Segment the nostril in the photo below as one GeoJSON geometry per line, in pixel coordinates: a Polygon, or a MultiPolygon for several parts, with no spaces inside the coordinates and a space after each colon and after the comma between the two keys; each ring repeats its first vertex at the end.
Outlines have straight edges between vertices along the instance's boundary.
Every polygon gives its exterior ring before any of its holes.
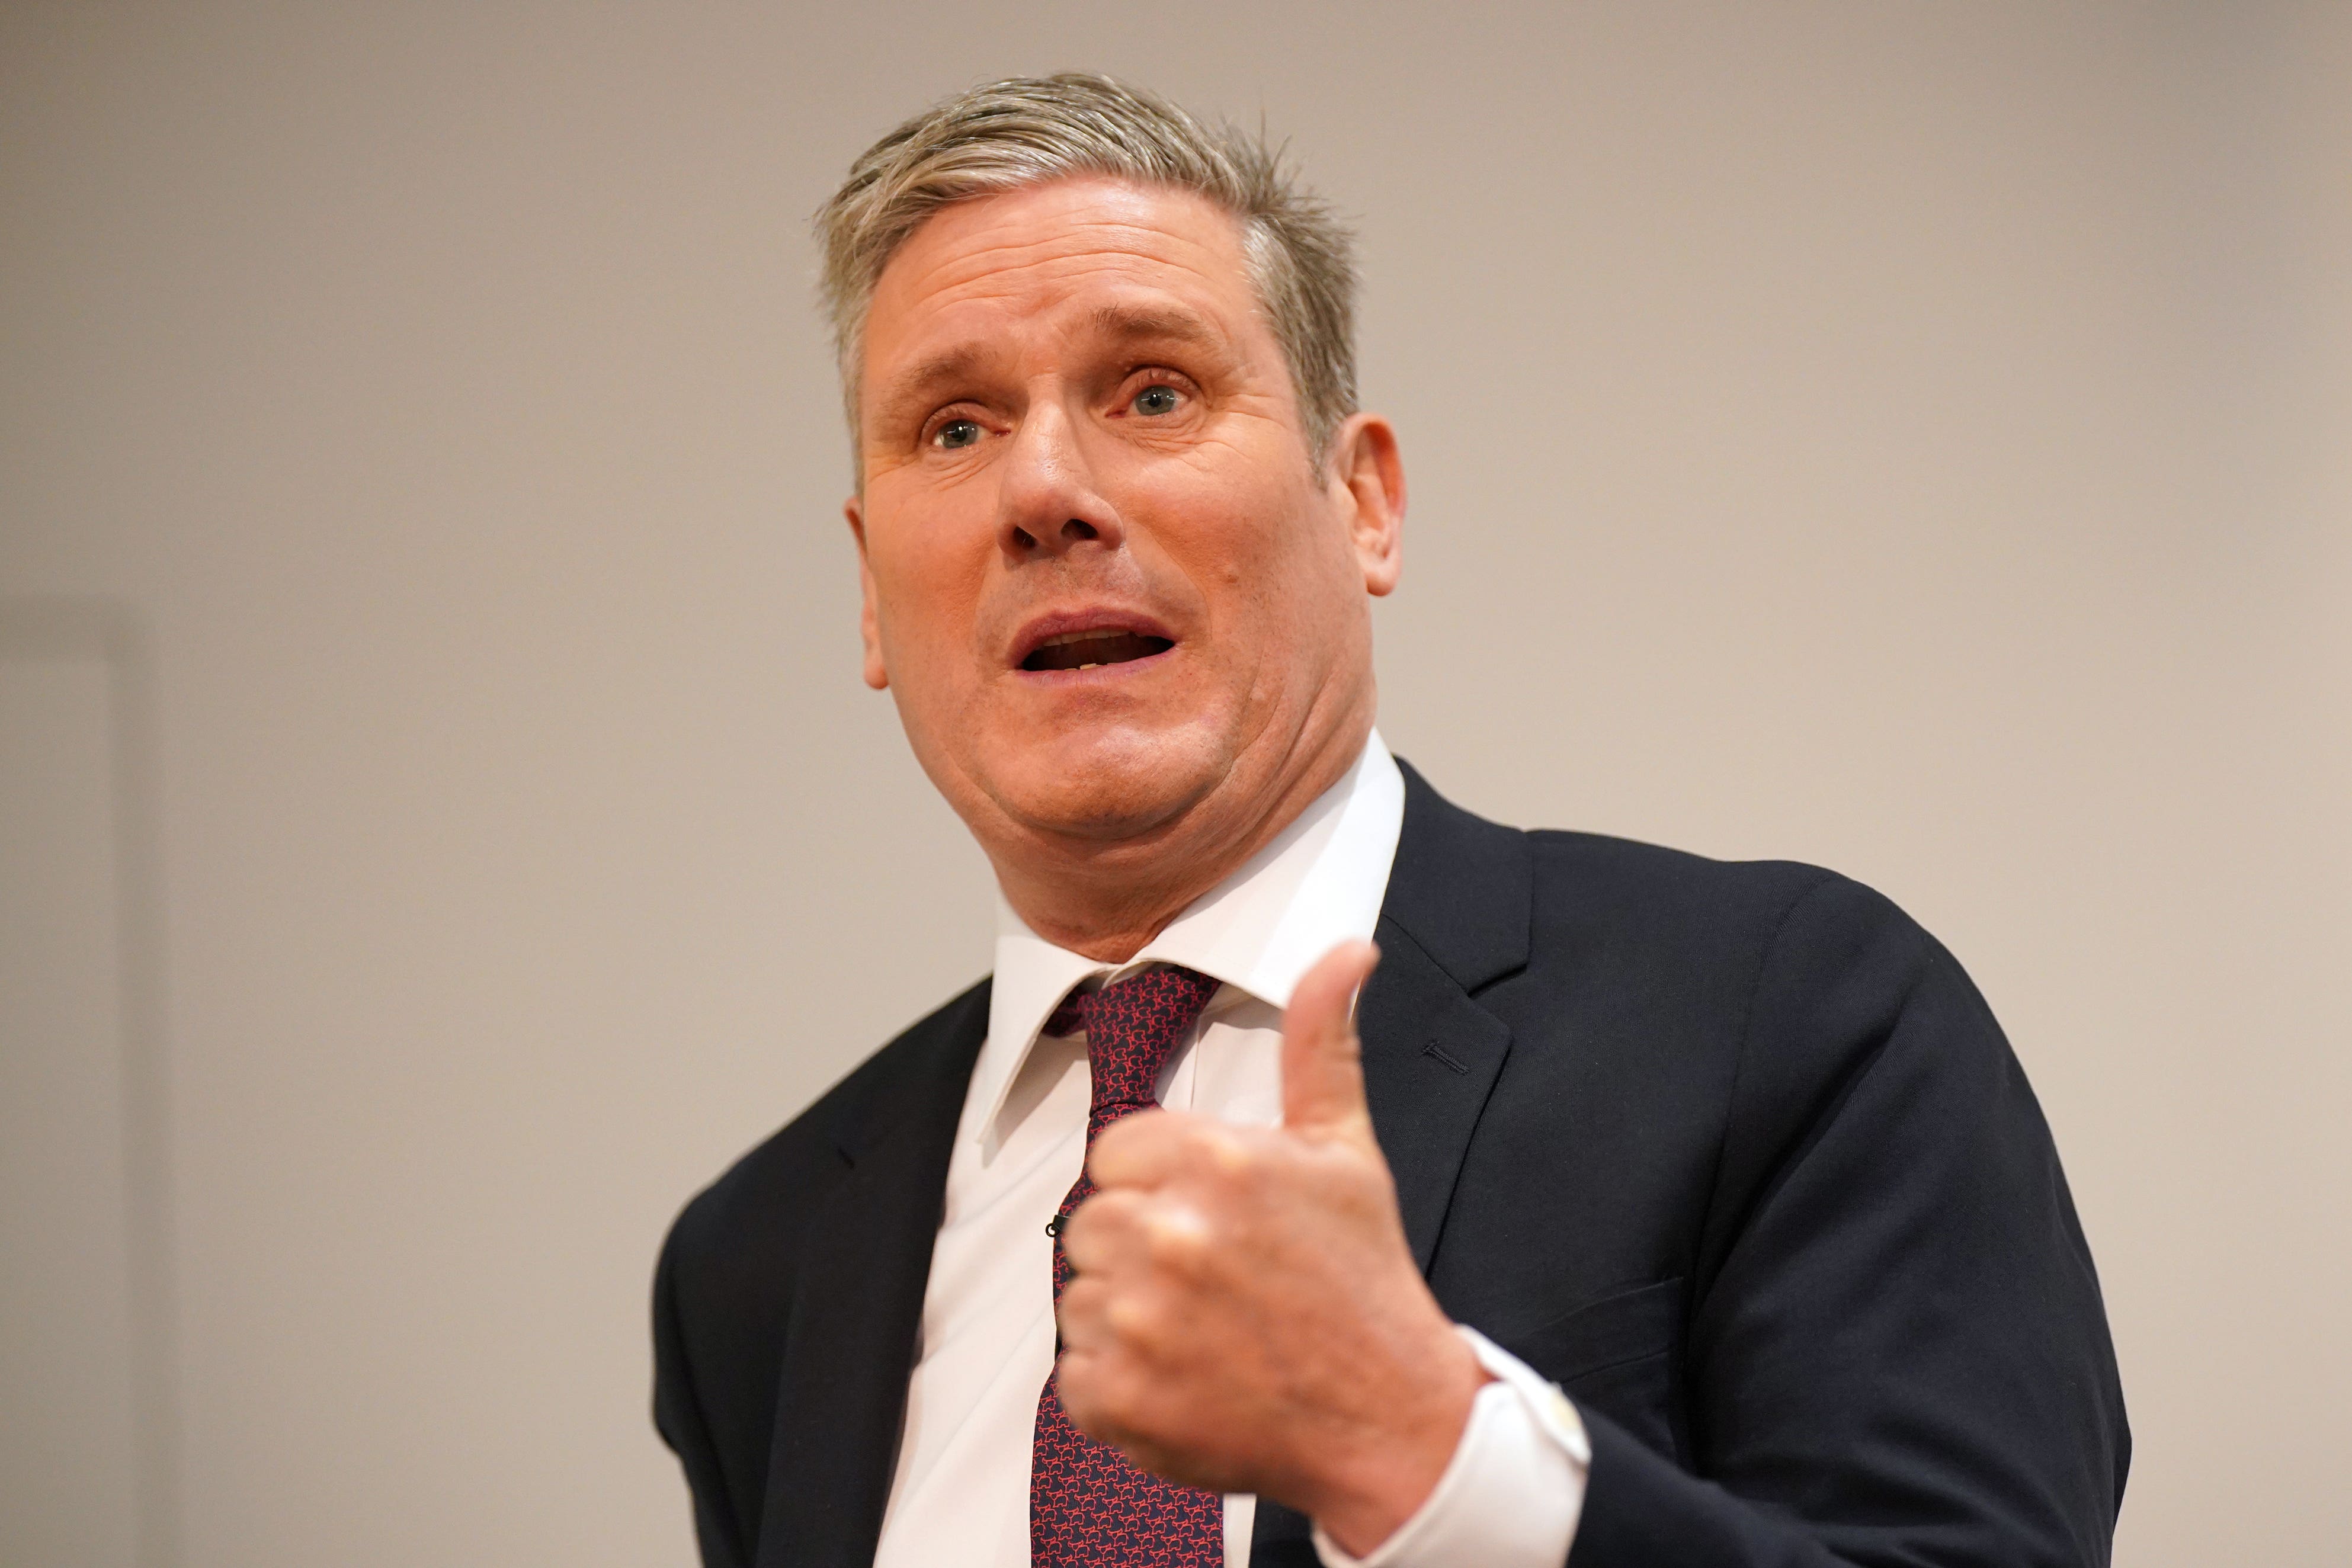
{"type": "Polygon", "coordinates": [[[1098,531],[1091,525],[1081,519],[1072,518],[1066,522],[1063,531],[1066,538],[1074,541],[1097,539],[1098,531]]]}

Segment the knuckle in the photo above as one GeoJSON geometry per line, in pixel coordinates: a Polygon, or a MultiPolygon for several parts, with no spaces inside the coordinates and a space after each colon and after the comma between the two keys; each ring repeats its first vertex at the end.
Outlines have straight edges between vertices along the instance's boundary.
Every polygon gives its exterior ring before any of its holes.
{"type": "Polygon", "coordinates": [[[1188,1316],[1167,1291],[1153,1287],[1123,1293],[1108,1309],[1109,1329],[1122,1354],[1122,1364],[1136,1370],[1164,1366],[1181,1342],[1188,1316]]]}
{"type": "Polygon", "coordinates": [[[1088,1154],[1089,1163],[1098,1163],[1108,1156],[1115,1156],[1128,1148],[1136,1133],[1137,1124],[1143,1119],[1139,1113],[1114,1123],[1097,1133],[1088,1154]]]}
{"type": "Polygon", "coordinates": [[[1109,1287],[1098,1281],[1082,1278],[1074,1278],[1066,1288],[1056,1310],[1057,1322],[1065,1344],[1091,1346],[1103,1340],[1110,1295],[1109,1287]]]}
{"type": "Polygon", "coordinates": [[[1101,1357],[1075,1345],[1066,1350],[1058,1362],[1055,1376],[1055,1390],[1066,1414],[1083,1430],[1090,1430],[1090,1423],[1099,1407],[1101,1357]]]}
{"type": "Polygon", "coordinates": [[[1065,1251],[1075,1267],[1097,1269],[1107,1265],[1123,1243],[1138,1228],[1139,1195],[1122,1192],[1099,1192],[1079,1206],[1063,1228],[1061,1235],[1065,1251]]]}
{"type": "Polygon", "coordinates": [[[1150,1164],[1154,1153],[1171,1134],[1171,1114],[1158,1108],[1138,1112],[1108,1125],[1096,1134],[1087,1160],[1098,1183],[1126,1179],[1150,1164]]]}
{"type": "Polygon", "coordinates": [[[1199,1163],[1208,1170],[1229,1179],[1246,1177],[1261,1161],[1255,1140],[1245,1135],[1243,1130],[1220,1124],[1212,1124],[1202,1130],[1195,1142],[1199,1163]]]}
{"type": "Polygon", "coordinates": [[[1085,1268],[1100,1245],[1105,1218],[1097,1210],[1098,1198],[1092,1198],[1077,1207],[1061,1227],[1058,1237],[1064,1252],[1075,1267],[1085,1268]]]}
{"type": "Polygon", "coordinates": [[[1103,1357],[1093,1379],[1087,1421],[1080,1425],[1089,1435],[1112,1443],[1135,1431],[1149,1419],[1148,1390],[1144,1382],[1123,1359],[1103,1357]]]}
{"type": "Polygon", "coordinates": [[[1156,1264],[1189,1270],[1213,1249],[1213,1228],[1205,1215],[1190,1203],[1171,1202],[1155,1206],[1144,1224],[1148,1257],[1156,1264]]]}
{"type": "Polygon", "coordinates": [[[1111,1334],[1123,1347],[1147,1348],[1156,1337],[1155,1313],[1147,1301],[1130,1292],[1112,1300],[1106,1307],[1105,1319],[1111,1334]]]}
{"type": "Polygon", "coordinates": [[[1116,1442],[1131,1433],[1148,1415],[1148,1390],[1144,1383],[1116,1351],[1073,1349],[1066,1351],[1057,1366],[1057,1390],[1065,1411],[1082,1432],[1101,1441],[1116,1442]]]}

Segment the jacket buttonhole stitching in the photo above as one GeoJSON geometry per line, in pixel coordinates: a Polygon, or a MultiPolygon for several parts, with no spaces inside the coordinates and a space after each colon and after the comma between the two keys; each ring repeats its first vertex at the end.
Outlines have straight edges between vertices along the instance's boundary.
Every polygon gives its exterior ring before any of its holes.
{"type": "Polygon", "coordinates": [[[1423,1049],[1423,1053],[1431,1057],[1455,1073],[1466,1075],[1470,1070],[1466,1064],[1444,1049],[1434,1039],[1426,1043],[1423,1049]]]}

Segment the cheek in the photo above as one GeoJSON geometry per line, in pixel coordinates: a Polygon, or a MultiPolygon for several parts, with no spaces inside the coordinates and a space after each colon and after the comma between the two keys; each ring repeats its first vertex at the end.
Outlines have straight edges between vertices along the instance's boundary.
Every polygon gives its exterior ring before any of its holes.
{"type": "Polygon", "coordinates": [[[1221,519],[1214,535],[1205,538],[1196,577],[1214,601],[1225,637],[1236,646],[1255,650],[1258,659],[1285,661],[1328,643],[1339,570],[1349,565],[1328,549],[1319,532],[1320,518],[1313,509],[1300,506],[1295,493],[1257,497],[1258,507],[1221,519]]]}
{"type": "Polygon", "coordinates": [[[951,522],[898,518],[886,529],[868,528],[868,557],[886,651],[895,658],[920,660],[924,664],[969,652],[975,632],[977,608],[987,569],[985,551],[966,547],[965,531],[951,522]]]}
{"type": "Polygon", "coordinates": [[[1314,534],[1314,511],[1301,484],[1282,482],[1282,464],[1265,455],[1212,450],[1182,462],[1166,464],[1139,483],[1136,511],[1150,518],[1152,537],[1228,622],[1224,632],[1255,643],[1285,642],[1290,630],[1280,618],[1320,553],[1314,534]]]}

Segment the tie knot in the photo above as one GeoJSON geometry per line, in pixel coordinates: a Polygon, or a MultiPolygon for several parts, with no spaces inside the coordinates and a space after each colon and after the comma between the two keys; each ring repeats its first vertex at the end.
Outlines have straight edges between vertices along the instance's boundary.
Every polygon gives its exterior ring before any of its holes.
{"type": "Polygon", "coordinates": [[[1168,966],[1145,970],[1092,993],[1073,992],[1047,1022],[1047,1033],[1068,1033],[1073,1027],[1085,1029],[1092,1092],[1092,1119],[1155,1104],[1159,1077],[1170,1055],[1190,1032],[1220,982],[1182,967],[1168,966]]]}

